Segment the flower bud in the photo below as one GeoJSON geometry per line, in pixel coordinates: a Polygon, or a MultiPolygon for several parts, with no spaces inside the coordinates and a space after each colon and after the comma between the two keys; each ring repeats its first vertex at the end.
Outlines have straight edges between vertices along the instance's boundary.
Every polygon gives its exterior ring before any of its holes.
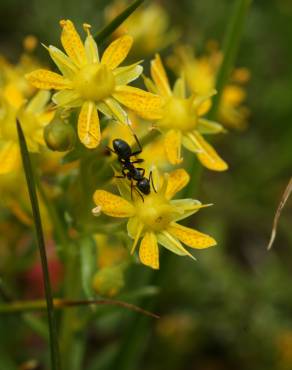
{"type": "Polygon", "coordinates": [[[103,296],[112,297],[119,293],[119,291],[124,287],[124,281],[123,268],[120,264],[119,266],[106,267],[98,271],[95,275],[93,281],[93,287],[96,293],[103,296]]]}
{"type": "Polygon", "coordinates": [[[61,152],[71,150],[75,146],[76,140],[76,134],[74,128],[70,124],[65,122],[57,115],[52,121],[52,122],[47,125],[44,130],[44,138],[47,145],[51,150],[61,152]]]}

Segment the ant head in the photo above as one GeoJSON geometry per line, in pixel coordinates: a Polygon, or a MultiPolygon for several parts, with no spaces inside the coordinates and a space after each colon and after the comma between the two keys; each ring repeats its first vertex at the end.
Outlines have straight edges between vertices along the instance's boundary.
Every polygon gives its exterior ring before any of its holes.
{"type": "Polygon", "coordinates": [[[138,180],[137,186],[138,188],[143,194],[148,195],[150,192],[150,181],[146,178],[144,178],[139,181],[138,180]]]}
{"type": "Polygon", "coordinates": [[[123,158],[128,158],[132,153],[130,145],[128,143],[121,139],[118,138],[113,140],[113,148],[117,155],[123,158]]]}

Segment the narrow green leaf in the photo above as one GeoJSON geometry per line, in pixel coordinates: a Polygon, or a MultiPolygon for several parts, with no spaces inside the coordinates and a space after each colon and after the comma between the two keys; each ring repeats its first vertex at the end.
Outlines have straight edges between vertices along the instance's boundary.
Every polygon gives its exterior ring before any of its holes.
{"type": "Polygon", "coordinates": [[[26,180],[30,199],[35,227],[37,242],[40,254],[41,260],[44,283],[49,327],[52,370],[61,370],[56,324],[56,320],[55,317],[51,286],[50,282],[48,266],[45,245],[44,237],[40,214],[38,200],[37,198],[35,181],[33,171],[25,138],[23,131],[19,122],[17,120],[17,129],[21,153],[26,180]]]}
{"type": "Polygon", "coordinates": [[[234,5],[234,8],[229,21],[226,31],[223,44],[223,60],[217,76],[217,80],[216,89],[219,92],[214,96],[211,110],[209,114],[209,118],[216,120],[218,111],[224,88],[230,76],[237,55],[244,25],[250,4],[251,4],[252,0],[237,0],[234,5]]]}
{"type": "Polygon", "coordinates": [[[145,1],[143,0],[136,0],[131,4],[121,13],[116,17],[107,25],[96,35],[95,40],[96,41],[98,45],[104,42],[106,38],[110,36],[130,15],[145,1]]]}

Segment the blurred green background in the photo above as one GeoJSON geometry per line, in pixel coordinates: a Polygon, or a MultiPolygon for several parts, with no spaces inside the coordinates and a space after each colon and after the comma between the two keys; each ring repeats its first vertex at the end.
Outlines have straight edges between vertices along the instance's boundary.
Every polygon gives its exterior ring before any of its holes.
{"type": "MultiPolygon", "coordinates": [[[[162,318],[158,321],[128,312],[109,310],[102,320],[97,319],[88,331],[83,368],[90,370],[108,369],[121,370],[292,370],[292,293],[291,289],[292,233],[291,229],[292,213],[291,200],[287,205],[281,217],[278,234],[272,252],[266,250],[275,210],[291,174],[292,150],[292,2],[288,0],[256,0],[252,4],[246,23],[236,65],[247,67],[251,73],[251,79],[247,86],[247,104],[251,112],[248,129],[243,132],[231,132],[216,141],[218,150],[230,164],[230,171],[221,174],[204,171],[195,196],[203,202],[214,203],[214,207],[194,218],[195,226],[215,236],[219,247],[197,253],[198,263],[166,253],[161,264],[161,270],[155,274],[141,266],[133,267],[126,278],[130,290],[149,284],[159,286],[159,294],[139,302],[141,306],[160,313],[162,318]]],[[[103,9],[110,1],[49,0],[0,0],[0,52],[14,61],[21,52],[23,36],[33,34],[46,44],[58,44],[59,31],[58,22],[61,18],[70,18],[80,25],[85,21],[92,24],[94,30],[99,30],[104,23],[103,9]]],[[[216,39],[221,45],[234,0],[179,0],[159,1],[170,15],[171,26],[182,30],[181,39],[190,43],[200,51],[209,39],[216,39]]],[[[13,365],[43,351],[43,344],[24,337],[25,327],[17,317],[0,317],[0,370],[14,369],[13,365]]],[[[36,53],[47,62],[46,53],[39,47],[36,53]]],[[[170,49],[161,53],[168,55],[170,49]]]]}

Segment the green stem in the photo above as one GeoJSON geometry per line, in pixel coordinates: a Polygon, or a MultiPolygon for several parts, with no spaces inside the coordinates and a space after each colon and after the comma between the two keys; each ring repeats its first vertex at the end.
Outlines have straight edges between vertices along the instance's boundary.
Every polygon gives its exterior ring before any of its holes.
{"type": "Polygon", "coordinates": [[[98,33],[95,38],[95,39],[98,45],[99,44],[105,41],[105,39],[113,33],[130,15],[145,1],[143,0],[136,0],[130,5],[121,13],[116,17],[98,33]]]}
{"type": "Polygon", "coordinates": [[[30,199],[36,231],[37,242],[40,254],[41,260],[44,283],[49,327],[51,356],[52,370],[60,370],[61,368],[58,342],[56,320],[54,311],[54,307],[48,266],[45,245],[44,237],[41,220],[34,176],[26,141],[20,124],[17,120],[17,129],[21,153],[30,199]]]}
{"type": "MultiPolygon", "coordinates": [[[[159,316],[149,311],[143,309],[133,304],[125,302],[120,300],[104,299],[75,300],[54,299],[54,305],[56,309],[60,309],[69,308],[80,306],[105,305],[110,305],[114,306],[128,309],[135,312],[140,313],[146,316],[152,317],[158,319],[159,316]]],[[[42,311],[46,309],[46,300],[30,300],[28,301],[16,301],[8,303],[0,303],[0,314],[12,314],[21,313],[35,311],[42,311]]]]}
{"type": "Polygon", "coordinates": [[[216,88],[218,92],[217,95],[214,96],[211,110],[209,114],[210,119],[216,119],[224,88],[230,76],[238,51],[244,25],[248,11],[250,5],[252,0],[237,0],[234,5],[234,8],[231,16],[226,30],[223,45],[223,60],[219,71],[217,77],[217,81],[216,88]]]}

